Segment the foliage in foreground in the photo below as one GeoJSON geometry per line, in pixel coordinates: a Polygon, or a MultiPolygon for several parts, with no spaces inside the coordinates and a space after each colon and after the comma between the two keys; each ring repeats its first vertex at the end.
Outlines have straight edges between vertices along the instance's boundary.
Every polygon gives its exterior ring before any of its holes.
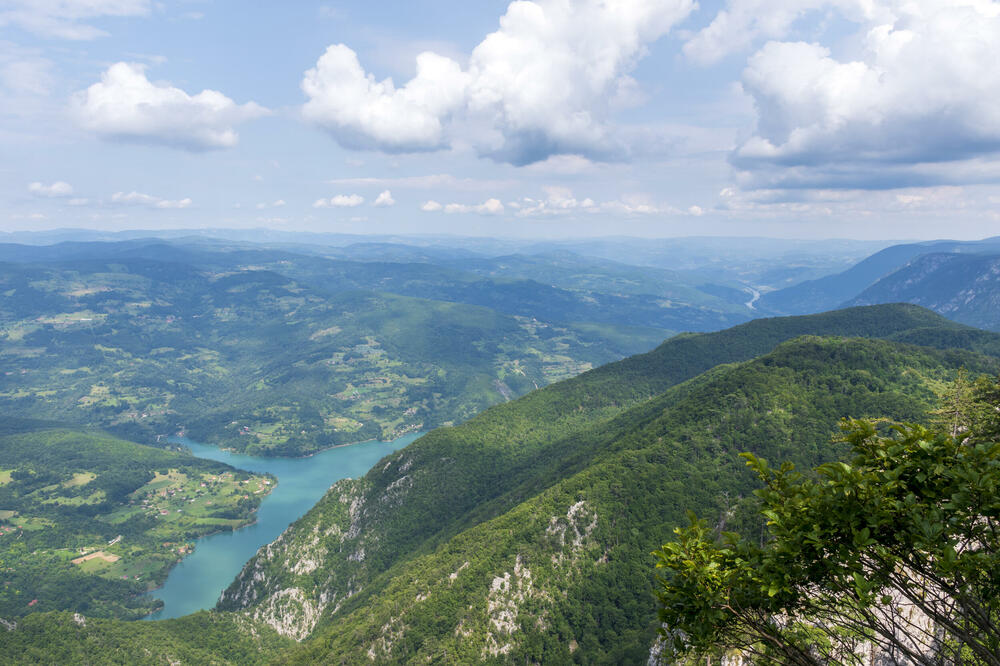
{"type": "MultiPolygon", "coordinates": [[[[758,492],[770,537],[763,545],[727,532],[719,538],[700,520],[676,531],[678,540],[659,549],[657,566],[670,574],[658,587],[664,638],[675,656],[699,657],[735,650],[755,657],[755,662],[810,665],[868,663],[866,655],[878,650],[898,661],[929,666],[943,662],[1000,665],[1000,445],[996,441],[996,404],[983,401],[995,396],[997,387],[979,383],[979,400],[966,402],[967,408],[953,411],[956,435],[910,424],[885,425],[866,420],[845,420],[843,440],[851,445],[853,460],[822,465],[808,478],[786,463],[776,470],[750,453],[744,456],[766,486],[758,492]]],[[[964,402],[952,395],[951,405],[964,402]]]]}

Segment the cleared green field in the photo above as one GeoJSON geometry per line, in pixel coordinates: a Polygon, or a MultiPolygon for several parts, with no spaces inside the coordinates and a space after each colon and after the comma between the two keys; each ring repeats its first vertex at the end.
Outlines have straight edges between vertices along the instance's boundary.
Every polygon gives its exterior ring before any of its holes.
{"type": "Polygon", "coordinates": [[[0,519],[5,520],[5,533],[0,535],[0,561],[6,570],[0,590],[0,616],[15,617],[36,610],[73,610],[99,616],[136,618],[155,610],[155,601],[144,593],[162,583],[169,569],[190,552],[195,538],[248,524],[261,500],[275,484],[272,478],[244,473],[227,466],[118,439],[99,432],[43,427],[0,419],[0,453],[15,468],[3,471],[5,482],[0,485],[0,519]]]}
{"type": "MultiPolygon", "coordinates": [[[[303,455],[336,445],[374,439],[390,440],[410,431],[466,420],[488,407],[626,355],[649,349],[669,334],[662,329],[595,324],[564,324],[473,305],[372,291],[324,289],[323,276],[280,261],[261,271],[258,263],[209,268],[133,259],[77,265],[6,265],[0,276],[0,290],[11,295],[0,304],[0,364],[9,369],[0,375],[0,408],[20,415],[99,427],[142,443],[155,444],[180,431],[207,443],[261,455],[303,455]],[[297,272],[313,283],[298,282],[276,271],[297,272]]],[[[387,265],[381,268],[391,274],[404,269],[387,265]]]]}

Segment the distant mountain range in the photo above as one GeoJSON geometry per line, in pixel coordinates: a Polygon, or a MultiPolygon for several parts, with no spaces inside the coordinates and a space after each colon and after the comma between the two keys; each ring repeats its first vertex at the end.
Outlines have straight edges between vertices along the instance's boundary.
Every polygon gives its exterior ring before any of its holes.
{"type": "Polygon", "coordinates": [[[491,238],[436,235],[411,235],[369,236],[331,233],[289,232],[264,229],[220,229],[98,231],[81,229],[66,229],[35,232],[0,233],[0,242],[31,245],[98,242],[117,243],[158,239],[181,244],[265,246],[297,253],[363,261],[419,262],[438,263],[453,259],[478,259],[514,255],[541,255],[555,253],[570,253],[592,260],[598,259],[646,268],[659,268],[686,274],[695,283],[751,284],[776,289],[843,270],[876,251],[891,245],[894,241],[867,241],[844,239],[805,240],[750,237],[699,237],[659,238],[603,237],[570,240],[518,238],[491,238]]]}
{"type": "Polygon", "coordinates": [[[912,260],[903,267],[878,281],[849,301],[848,305],[865,305],[890,302],[906,302],[921,305],[957,321],[987,329],[1000,330],[1000,254],[980,254],[938,253],[923,254],[912,260]]]}
{"type": "Polygon", "coordinates": [[[979,241],[943,241],[898,245],[885,248],[842,272],[803,282],[787,288],[764,294],[756,304],[761,313],[780,314],[803,314],[823,311],[842,306],[880,303],[905,302],[923,305],[956,321],[993,330],[1000,330],[1000,279],[995,268],[1000,257],[1000,236],[979,241]]]}

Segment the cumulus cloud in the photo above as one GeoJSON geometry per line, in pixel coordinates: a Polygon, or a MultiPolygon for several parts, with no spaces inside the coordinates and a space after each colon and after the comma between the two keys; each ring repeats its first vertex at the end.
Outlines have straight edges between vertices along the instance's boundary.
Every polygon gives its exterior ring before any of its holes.
{"type": "Polygon", "coordinates": [[[137,205],[160,209],[181,209],[190,207],[193,203],[190,198],[185,198],[177,200],[170,200],[135,191],[127,192],[117,192],[112,195],[111,200],[112,203],[125,205],[137,205]]]}
{"type": "Polygon", "coordinates": [[[392,196],[391,191],[387,189],[381,192],[376,198],[373,205],[377,207],[392,207],[396,202],[392,196]]]}
{"type": "Polygon", "coordinates": [[[327,199],[320,199],[313,203],[313,207],[317,208],[340,207],[356,207],[361,205],[366,200],[362,196],[355,194],[346,195],[340,194],[327,199]]]}
{"type": "Polygon", "coordinates": [[[316,67],[307,71],[301,87],[309,99],[302,110],[305,118],[328,130],[345,146],[358,149],[375,148],[390,152],[410,152],[443,147],[443,120],[462,102],[468,79],[459,65],[448,58],[429,52],[421,53],[417,58],[417,76],[397,90],[390,77],[378,83],[373,76],[365,73],[354,51],[342,44],[331,45],[318,61],[316,67]]]}
{"type": "Polygon", "coordinates": [[[108,139],[163,145],[197,151],[232,147],[239,141],[234,126],[244,121],[266,115],[267,110],[253,102],[240,105],[218,91],[204,90],[194,95],[164,83],[154,83],[147,78],[144,65],[119,61],[102,74],[101,81],[74,95],[71,101],[72,112],[82,127],[108,139]]]}
{"type": "Polygon", "coordinates": [[[796,23],[811,13],[834,8],[849,20],[857,22],[867,22],[891,19],[891,14],[881,2],[869,0],[729,0],[727,7],[719,11],[710,24],[692,36],[683,46],[683,53],[693,61],[703,64],[711,64],[731,54],[747,50],[762,40],[783,38],[792,30],[796,23]]]}
{"type": "Polygon", "coordinates": [[[484,215],[500,215],[504,213],[505,209],[504,204],[499,200],[495,198],[491,198],[480,204],[472,204],[454,203],[442,204],[434,200],[430,200],[421,205],[421,210],[425,212],[437,212],[442,211],[447,214],[461,214],[474,213],[484,215]]]}
{"type": "Polygon", "coordinates": [[[429,52],[419,54],[414,78],[398,89],[390,78],[380,81],[364,70],[353,50],[342,44],[332,45],[306,74],[301,86],[309,99],[303,107],[304,117],[329,131],[343,146],[394,152],[428,150],[469,143],[481,155],[518,165],[542,161],[553,155],[579,155],[594,159],[613,159],[628,150],[608,122],[612,113],[636,98],[637,83],[628,75],[650,44],[667,32],[695,8],[694,0],[521,0],[510,3],[497,29],[472,50],[465,68],[450,58],[429,52]]]}
{"type": "Polygon", "coordinates": [[[0,27],[13,26],[42,36],[76,40],[88,40],[103,36],[107,33],[85,22],[89,20],[104,17],[128,17],[149,15],[154,4],[149,0],[6,0],[0,10],[0,27]]]}
{"type": "Polygon", "coordinates": [[[472,213],[487,215],[502,215],[510,208],[517,217],[542,217],[602,214],[629,217],[659,214],[682,214],[699,215],[701,210],[696,205],[685,211],[668,206],[663,206],[652,202],[644,195],[635,195],[625,196],[615,200],[597,201],[590,197],[577,198],[569,188],[558,186],[547,186],[542,188],[544,196],[536,198],[526,197],[504,203],[493,197],[480,204],[449,203],[443,204],[433,200],[425,202],[420,209],[426,212],[443,212],[447,214],[472,213]]]}
{"type": "Polygon", "coordinates": [[[445,205],[443,209],[446,214],[467,213],[474,213],[484,215],[500,215],[504,213],[504,204],[495,198],[491,198],[480,204],[471,205],[456,203],[450,203],[445,205]]]}
{"type": "Polygon", "coordinates": [[[590,197],[577,198],[569,188],[553,186],[542,187],[545,196],[540,198],[526,197],[509,205],[517,210],[517,215],[521,217],[533,217],[571,215],[579,213],[592,214],[602,213],[629,216],[671,213],[675,214],[681,212],[674,208],[661,206],[649,201],[647,197],[640,195],[632,195],[615,200],[597,201],[590,197]]]}
{"type": "Polygon", "coordinates": [[[28,185],[29,192],[36,195],[46,197],[66,197],[72,195],[74,191],[73,187],[69,183],[62,181],[57,181],[47,185],[41,182],[33,182],[28,185]]]}
{"type": "MultiPolygon", "coordinates": [[[[1000,147],[1000,72],[1000,4],[975,0],[928,0],[922,3],[899,0],[851,3],[846,1],[808,4],[824,6],[857,23],[859,49],[849,59],[820,44],[789,41],[769,41],[750,57],[742,78],[743,88],[754,100],[759,120],[753,135],[738,146],[730,161],[741,171],[739,183],[748,188],[809,188],[836,187],[877,189],[948,183],[955,163],[986,157],[993,160],[1000,147]]],[[[732,7],[757,6],[749,1],[731,3],[732,7]]]]}

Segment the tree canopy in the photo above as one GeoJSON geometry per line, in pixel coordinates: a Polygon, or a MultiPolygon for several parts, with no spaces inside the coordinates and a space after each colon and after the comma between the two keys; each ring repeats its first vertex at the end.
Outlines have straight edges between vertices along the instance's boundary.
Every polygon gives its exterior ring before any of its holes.
{"type": "Polygon", "coordinates": [[[657,550],[658,567],[666,573],[657,589],[666,651],[676,658],[695,658],[737,652],[752,658],[754,663],[811,664],[861,664],[878,652],[897,663],[931,664],[950,663],[1000,665],[1000,449],[995,428],[1000,384],[982,379],[971,384],[961,375],[942,409],[949,416],[932,429],[920,425],[869,420],[844,420],[842,440],[851,446],[851,461],[824,464],[805,476],[787,462],[775,470],[763,459],[743,454],[765,485],[757,494],[769,534],[756,542],[732,533],[717,533],[692,515],[690,526],[676,529],[677,540],[657,550]]]}

